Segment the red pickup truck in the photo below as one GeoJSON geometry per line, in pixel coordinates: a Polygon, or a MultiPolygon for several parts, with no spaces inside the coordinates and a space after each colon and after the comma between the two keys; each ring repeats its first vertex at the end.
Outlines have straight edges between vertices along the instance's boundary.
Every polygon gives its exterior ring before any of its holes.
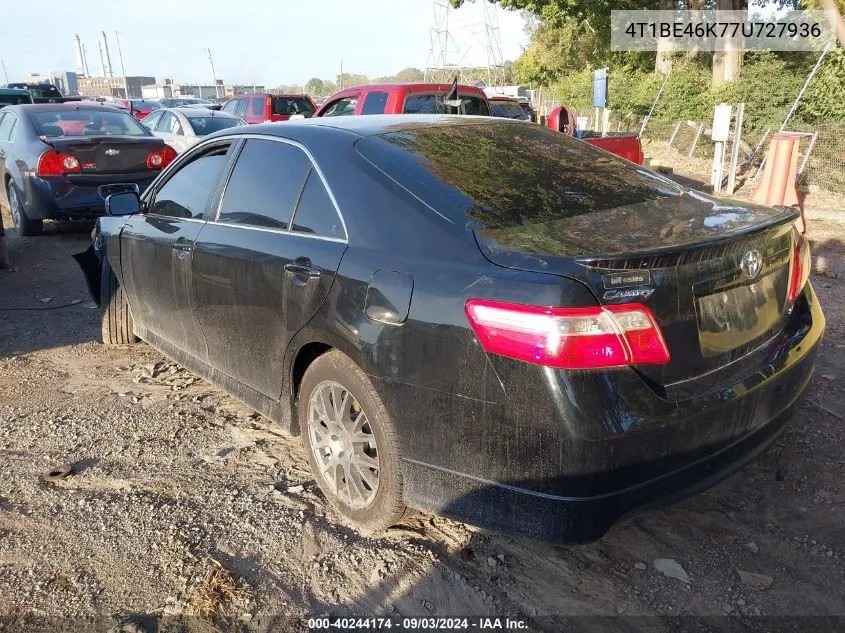
{"type": "MultiPolygon", "coordinates": [[[[608,136],[594,136],[592,131],[578,137],[586,142],[640,165],[644,164],[644,157],[639,136],[635,134],[615,134],[608,136]]],[[[545,124],[551,129],[575,136],[575,118],[572,111],[564,107],[558,107],[550,113],[545,124]]]]}
{"type": "MultiPolygon", "coordinates": [[[[483,90],[474,86],[457,85],[461,106],[445,105],[443,99],[452,86],[447,83],[398,83],[365,85],[346,88],[326,99],[312,116],[317,117],[382,114],[430,114],[441,113],[492,116],[490,104],[483,90]]],[[[625,136],[621,137],[604,137],[584,139],[589,143],[639,164],[643,164],[643,156],[638,136],[625,136]]]]}

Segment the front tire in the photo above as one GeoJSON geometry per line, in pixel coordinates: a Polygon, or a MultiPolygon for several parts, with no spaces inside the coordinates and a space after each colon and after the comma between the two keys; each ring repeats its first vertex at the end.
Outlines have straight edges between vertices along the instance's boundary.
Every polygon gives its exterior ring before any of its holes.
{"type": "Polygon", "coordinates": [[[28,217],[24,209],[20,193],[14,183],[10,181],[7,186],[7,198],[9,202],[10,212],[14,226],[19,235],[24,236],[41,235],[43,227],[43,220],[33,220],[28,217]]]}
{"type": "Polygon", "coordinates": [[[105,345],[128,345],[136,343],[139,339],[134,333],[134,325],[128,301],[107,259],[104,257],[102,265],[100,295],[102,340],[105,345]]]}
{"type": "Polygon", "coordinates": [[[395,428],[381,400],[368,378],[352,360],[336,349],[317,358],[308,368],[303,377],[299,393],[298,411],[304,447],[312,470],[319,486],[331,504],[346,521],[361,532],[367,534],[378,533],[395,524],[408,511],[402,496],[402,477],[399,462],[399,445],[395,428]]]}

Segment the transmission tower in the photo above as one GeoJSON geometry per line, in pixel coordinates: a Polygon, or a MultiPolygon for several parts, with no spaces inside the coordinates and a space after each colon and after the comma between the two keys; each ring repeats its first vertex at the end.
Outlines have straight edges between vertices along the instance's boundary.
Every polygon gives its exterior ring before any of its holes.
{"type": "Polygon", "coordinates": [[[490,3],[486,0],[482,0],[483,13],[486,42],[488,87],[505,86],[506,80],[498,16],[498,6],[490,3]]]}
{"type": "Polygon", "coordinates": [[[440,82],[452,81],[457,74],[460,82],[464,79],[461,67],[453,61],[458,58],[460,52],[454,39],[449,33],[449,20],[451,8],[447,0],[433,0],[433,7],[434,22],[430,30],[430,47],[427,65],[424,75],[425,81],[440,82]]]}

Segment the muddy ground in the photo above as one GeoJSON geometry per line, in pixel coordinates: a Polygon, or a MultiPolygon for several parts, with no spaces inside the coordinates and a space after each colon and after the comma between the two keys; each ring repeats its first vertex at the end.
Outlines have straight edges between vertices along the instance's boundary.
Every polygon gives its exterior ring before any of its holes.
{"type": "MultiPolygon", "coordinates": [[[[88,247],[87,229],[54,227],[43,237],[9,239],[14,269],[0,272],[0,630],[21,631],[32,616],[79,631],[95,630],[90,618],[106,616],[100,627],[135,621],[121,630],[137,632],[161,628],[278,630],[298,626],[295,620],[271,620],[275,616],[299,618],[325,614],[458,615],[520,616],[532,619],[533,628],[552,631],[564,628],[559,616],[605,615],[723,616],[753,625],[757,616],[845,615],[845,309],[845,211],[810,212],[810,232],[823,265],[812,279],[828,317],[827,333],[808,395],[784,437],[743,471],[705,494],[618,525],[600,543],[567,549],[491,533],[430,515],[419,515],[380,538],[362,538],[340,524],[311,479],[297,439],[277,434],[272,424],[142,344],[129,348],[107,348],[99,343],[99,312],[90,303],[81,274],[70,255],[88,247]],[[73,464],[72,476],[49,484],[41,475],[63,463],[73,464]],[[658,559],[672,559],[689,578],[668,577],[658,559]]],[[[671,628],[664,620],[624,619],[624,630],[671,628]]],[[[595,627],[595,620],[568,620],[568,630],[595,627]]]]}

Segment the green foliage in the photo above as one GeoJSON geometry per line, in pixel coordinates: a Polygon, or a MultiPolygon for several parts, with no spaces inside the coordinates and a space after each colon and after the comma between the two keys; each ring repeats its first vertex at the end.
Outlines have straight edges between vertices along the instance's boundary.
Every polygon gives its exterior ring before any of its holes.
{"type": "Polygon", "coordinates": [[[808,88],[798,113],[801,118],[807,120],[835,120],[845,122],[845,52],[841,49],[834,49],[828,53],[818,73],[808,88]]]}

